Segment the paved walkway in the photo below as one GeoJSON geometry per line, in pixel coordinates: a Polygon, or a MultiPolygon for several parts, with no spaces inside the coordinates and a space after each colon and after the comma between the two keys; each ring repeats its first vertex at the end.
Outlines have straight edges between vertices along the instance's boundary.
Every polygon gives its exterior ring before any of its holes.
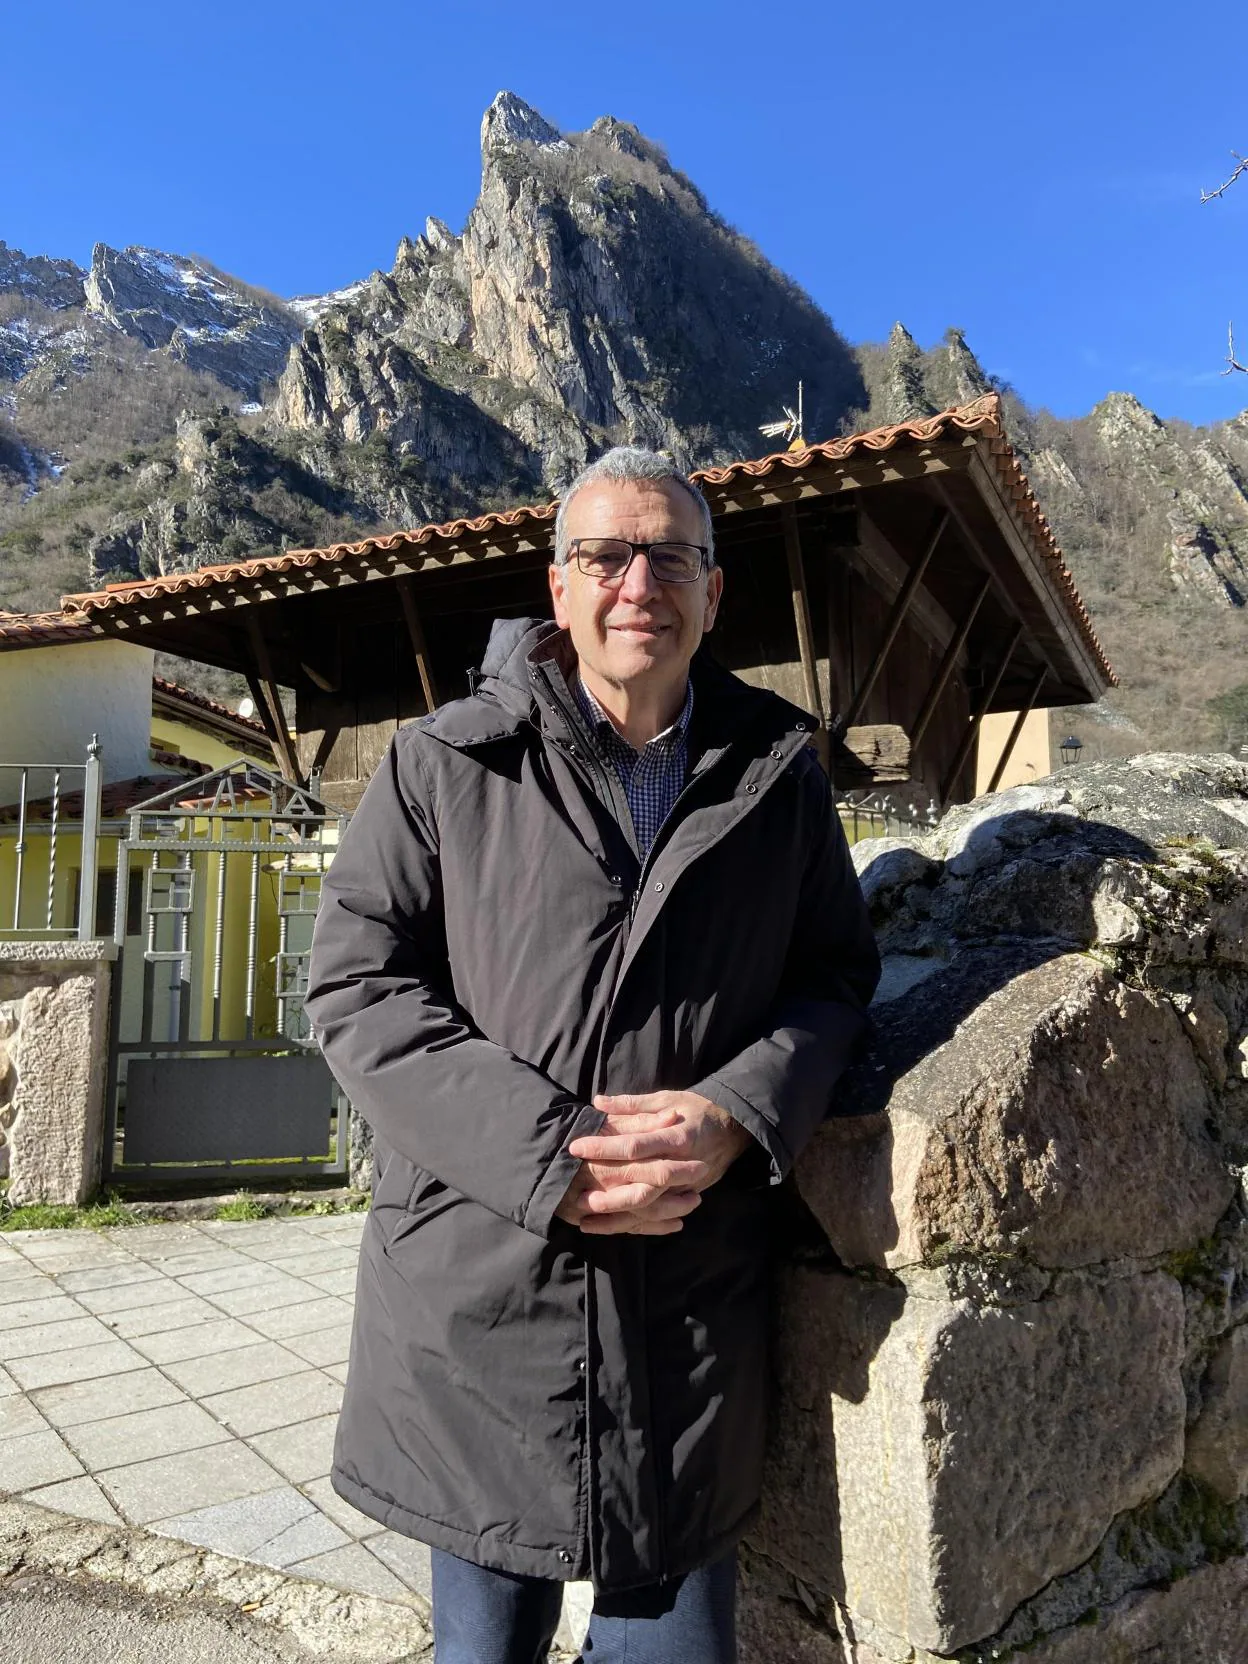
{"type": "Polygon", "coordinates": [[[135,1525],[256,1562],[393,1601],[428,1593],[428,1549],[379,1526],[334,1496],[327,1476],[346,1366],[356,1261],[364,1214],[236,1222],[173,1223],[95,1231],[35,1231],[0,1234],[0,1489],[85,1519],[135,1525]]]}

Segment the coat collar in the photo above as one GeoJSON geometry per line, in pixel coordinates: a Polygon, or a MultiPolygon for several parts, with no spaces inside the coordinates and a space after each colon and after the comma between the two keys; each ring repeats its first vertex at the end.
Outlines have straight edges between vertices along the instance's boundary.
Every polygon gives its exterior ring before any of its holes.
{"type": "MultiPolygon", "coordinates": [[[[464,749],[510,736],[535,725],[565,742],[572,739],[581,716],[569,688],[569,676],[575,673],[576,658],[568,632],[548,620],[496,620],[475,691],[469,698],[448,703],[420,721],[419,727],[447,745],[464,749]]],[[[703,646],[694,657],[690,670],[695,705],[693,742],[697,754],[718,753],[736,741],[762,747],[784,745],[785,750],[815,727],[810,715],[768,690],[754,688],[717,664],[703,646]]]]}

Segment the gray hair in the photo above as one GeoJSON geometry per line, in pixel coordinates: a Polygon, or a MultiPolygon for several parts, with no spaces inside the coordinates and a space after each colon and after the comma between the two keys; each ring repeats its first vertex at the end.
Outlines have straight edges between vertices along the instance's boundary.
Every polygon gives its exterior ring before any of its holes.
{"type": "Polygon", "coordinates": [[[569,560],[569,543],[566,527],[567,512],[575,496],[582,488],[602,480],[621,482],[671,482],[683,489],[697,506],[701,521],[699,541],[708,549],[707,566],[714,566],[714,540],[710,507],[702,493],[667,455],[637,447],[619,446],[610,450],[585,468],[572,482],[562,497],[556,518],[554,562],[562,566],[569,560]]]}

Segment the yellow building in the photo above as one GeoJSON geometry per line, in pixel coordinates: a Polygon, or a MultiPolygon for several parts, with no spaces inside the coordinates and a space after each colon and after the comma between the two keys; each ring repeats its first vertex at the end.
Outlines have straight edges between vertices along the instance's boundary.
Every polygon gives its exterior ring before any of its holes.
{"type": "MultiPolygon", "coordinates": [[[[94,935],[113,935],[118,847],[132,807],[174,786],[243,757],[264,763],[272,757],[263,725],[153,673],[154,654],[150,648],[88,636],[59,617],[0,614],[0,934],[54,938],[79,933],[78,896],[82,857],[82,824],[88,747],[96,740],[101,789],[94,935]]],[[[136,884],[126,912],[132,924],[141,910],[136,884]]]]}

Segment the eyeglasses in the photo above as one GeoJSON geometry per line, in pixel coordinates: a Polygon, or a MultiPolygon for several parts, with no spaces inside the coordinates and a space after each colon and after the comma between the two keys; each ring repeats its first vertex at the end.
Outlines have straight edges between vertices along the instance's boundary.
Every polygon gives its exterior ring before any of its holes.
{"type": "Polygon", "coordinates": [[[680,542],[635,543],[616,538],[580,538],[571,541],[570,548],[582,573],[604,584],[614,586],[622,582],[636,554],[645,554],[654,578],[660,584],[677,584],[694,583],[701,575],[709,553],[706,547],[680,542]]]}

